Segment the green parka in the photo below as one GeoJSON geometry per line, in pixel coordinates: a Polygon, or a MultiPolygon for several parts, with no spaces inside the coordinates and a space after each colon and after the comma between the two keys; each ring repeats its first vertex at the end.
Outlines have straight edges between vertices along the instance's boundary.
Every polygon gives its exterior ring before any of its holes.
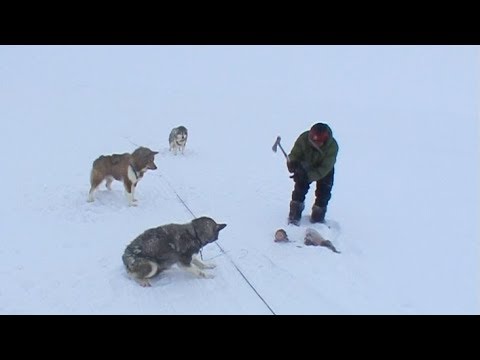
{"type": "Polygon", "coordinates": [[[328,174],[333,169],[339,149],[336,140],[333,138],[331,129],[328,127],[329,136],[328,140],[320,147],[315,146],[309,139],[309,131],[306,131],[299,136],[294,145],[289,155],[290,161],[296,161],[300,163],[307,172],[309,182],[314,182],[320,180],[328,174]]]}

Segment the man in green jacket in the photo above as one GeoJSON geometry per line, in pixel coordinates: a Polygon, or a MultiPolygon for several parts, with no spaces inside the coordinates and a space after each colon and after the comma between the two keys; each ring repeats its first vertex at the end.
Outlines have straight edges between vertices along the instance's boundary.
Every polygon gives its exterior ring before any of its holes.
{"type": "Polygon", "coordinates": [[[289,220],[289,224],[299,225],[302,212],[304,208],[304,200],[312,182],[316,182],[315,200],[312,210],[310,221],[313,223],[324,223],[328,203],[331,197],[331,192],[334,180],[334,167],[338,151],[338,145],[332,134],[332,131],[328,125],[323,123],[317,123],[311,127],[311,129],[302,133],[296,141],[288,157],[287,166],[295,183],[290,204],[289,220]]]}

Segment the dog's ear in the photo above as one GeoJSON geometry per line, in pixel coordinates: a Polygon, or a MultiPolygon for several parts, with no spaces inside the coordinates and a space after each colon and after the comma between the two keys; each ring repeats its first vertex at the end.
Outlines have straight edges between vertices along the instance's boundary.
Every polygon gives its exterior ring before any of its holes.
{"type": "Polygon", "coordinates": [[[217,224],[217,231],[219,231],[226,227],[228,225],[226,224],[217,224]]]}

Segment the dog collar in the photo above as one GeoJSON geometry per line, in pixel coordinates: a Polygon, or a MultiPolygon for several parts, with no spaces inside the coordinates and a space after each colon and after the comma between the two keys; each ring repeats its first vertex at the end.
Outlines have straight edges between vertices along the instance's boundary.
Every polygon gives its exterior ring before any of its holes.
{"type": "Polygon", "coordinates": [[[195,228],[195,226],[193,226],[194,234],[195,232],[195,237],[200,243],[201,246],[201,241],[198,236],[197,232],[195,228]]]}
{"type": "Polygon", "coordinates": [[[202,246],[202,242],[199,238],[196,230],[195,227],[193,227],[195,235],[196,240],[197,239],[200,244],[200,246],[199,251],[201,259],[203,260],[202,246]]]}

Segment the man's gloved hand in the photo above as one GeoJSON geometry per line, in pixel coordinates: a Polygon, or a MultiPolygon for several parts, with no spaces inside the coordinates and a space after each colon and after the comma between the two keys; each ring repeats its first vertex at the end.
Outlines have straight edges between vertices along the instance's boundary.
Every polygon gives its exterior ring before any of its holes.
{"type": "Polygon", "coordinates": [[[290,173],[294,173],[297,168],[299,167],[300,163],[297,161],[291,160],[293,161],[288,160],[290,161],[287,161],[287,166],[288,170],[290,173]]]}
{"type": "Polygon", "coordinates": [[[291,178],[297,183],[308,183],[308,175],[307,173],[302,166],[298,166],[290,177],[291,178]]]}

